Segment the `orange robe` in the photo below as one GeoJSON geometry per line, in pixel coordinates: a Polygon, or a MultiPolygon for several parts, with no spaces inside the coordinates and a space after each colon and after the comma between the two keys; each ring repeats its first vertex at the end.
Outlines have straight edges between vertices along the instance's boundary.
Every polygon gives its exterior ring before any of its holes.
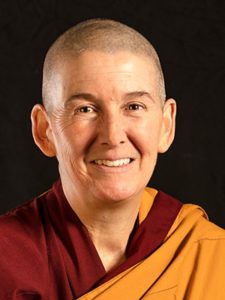
{"type": "MultiPolygon", "coordinates": [[[[225,230],[208,221],[205,213],[199,206],[188,204],[184,204],[170,230],[164,240],[163,244],[152,254],[148,257],[127,270],[101,285],[92,291],[77,299],[79,300],[136,300],[140,299],[163,300],[225,300],[225,230]]],[[[143,200],[141,216],[146,216],[149,209],[146,205],[149,196],[146,192],[143,200]]]]}

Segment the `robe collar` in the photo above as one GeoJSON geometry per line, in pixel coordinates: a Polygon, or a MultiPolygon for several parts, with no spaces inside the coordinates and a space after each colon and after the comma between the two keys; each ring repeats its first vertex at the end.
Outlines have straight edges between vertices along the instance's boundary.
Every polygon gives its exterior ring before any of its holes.
{"type": "Polygon", "coordinates": [[[75,212],[71,208],[64,194],[61,182],[59,179],[53,186],[52,190],[48,193],[48,198],[49,212],[52,218],[57,235],[58,244],[64,261],[66,271],[72,294],[76,297],[79,297],[124,271],[140,262],[149,256],[160,247],[177,216],[182,206],[181,202],[166,194],[160,191],[158,192],[153,189],[146,188],[142,197],[139,215],[129,239],[126,251],[126,260],[120,265],[108,272],[106,272],[95,247],[86,228],[79,219],[75,212]]]}

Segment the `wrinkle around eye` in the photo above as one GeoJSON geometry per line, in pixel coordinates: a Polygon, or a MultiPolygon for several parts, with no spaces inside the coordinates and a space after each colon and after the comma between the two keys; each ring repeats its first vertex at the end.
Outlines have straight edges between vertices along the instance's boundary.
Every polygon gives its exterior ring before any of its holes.
{"type": "Polygon", "coordinates": [[[87,122],[95,120],[98,116],[97,112],[85,113],[74,113],[74,109],[70,110],[72,109],[62,109],[55,111],[53,117],[53,125],[58,133],[60,133],[64,131],[71,126],[74,126],[74,123],[77,123],[82,124],[83,122],[87,122]]]}
{"type": "Polygon", "coordinates": [[[56,131],[61,132],[62,132],[70,126],[72,126],[74,122],[74,120],[71,115],[68,111],[62,108],[61,108],[59,109],[58,109],[52,113],[53,124],[56,129],[56,131]]]}
{"type": "Polygon", "coordinates": [[[69,127],[73,125],[74,121],[71,119],[65,119],[63,120],[59,120],[56,125],[57,129],[58,132],[62,132],[64,131],[69,127]]]}

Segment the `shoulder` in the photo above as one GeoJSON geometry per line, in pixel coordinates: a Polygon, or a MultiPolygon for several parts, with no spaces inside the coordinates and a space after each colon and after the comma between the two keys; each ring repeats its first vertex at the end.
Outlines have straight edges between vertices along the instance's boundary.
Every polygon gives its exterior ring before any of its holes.
{"type": "Polygon", "coordinates": [[[6,299],[6,295],[11,295],[21,290],[28,291],[44,291],[47,289],[46,284],[48,276],[48,253],[46,227],[48,217],[47,212],[47,193],[16,208],[1,216],[0,217],[0,281],[2,286],[0,290],[0,299],[6,299]]]}
{"type": "Polygon", "coordinates": [[[40,266],[46,263],[47,255],[44,229],[43,224],[43,213],[42,213],[45,197],[41,196],[30,201],[8,212],[0,217],[0,237],[1,241],[0,246],[0,274],[4,274],[3,279],[0,275],[0,280],[9,280],[13,281],[13,277],[18,282],[24,278],[28,279],[29,274],[37,274],[33,277],[40,276],[42,273],[40,266]]]}
{"type": "Polygon", "coordinates": [[[225,230],[212,222],[208,218],[204,210],[200,207],[196,205],[190,204],[184,204],[178,215],[170,235],[175,237],[180,240],[179,244],[182,245],[183,253],[187,253],[184,255],[186,261],[196,261],[192,264],[197,268],[196,264],[194,263],[198,263],[198,269],[202,271],[208,272],[214,266],[219,264],[220,266],[216,268],[221,268],[223,273],[225,269],[225,262],[221,262],[225,254],[225,230]]]}
{"type": "Polygon", "coordinates": [[[191,245],[197,245],[208,244],[209,241],[211,244],[215,244],[220,243],[225,249],[225,230],[209,220],[207,215],[205,211],[200,206],[193,204],[183,204],[180,209],[178,214],[171,227],[168,233],[167,238],[174,237],[182,241],[186,244],[191,245]]]}
{"type": "Polygon", "coordinates": [[[200,241],[204,240],[208,240],[225,239],[225,230],[209,220],[207,215],[205,211],[200,206],[192,204],[184,204],[178,216],[178,222],[186,222],[192,224],[192,230],[196,231],[197,232],[196,239],[200,241]]]}
{"type": "Polygon", "coordinates": [[[41,196],[34,199],[22,205],[15,208],[4,214],[0,216],[0,236],[1,238],[5,237],[9,237],[13,235],[19,239],[20,237],[24,236],[32,238],[34,232],[38,233],[40,226],[42,222],[42,209],[44,202],[45,195],[41,195],[41,196]]]}

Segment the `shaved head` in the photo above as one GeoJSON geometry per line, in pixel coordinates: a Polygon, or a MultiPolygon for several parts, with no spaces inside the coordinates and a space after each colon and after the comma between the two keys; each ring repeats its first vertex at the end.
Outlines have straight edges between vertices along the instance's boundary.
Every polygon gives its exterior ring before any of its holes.
{"type": "Polygon", "coordinates": [[[150,58],[150,62],[155,64],[156,68],[156,76],[158,76],[158,94],[163,104],[165,97],[165,90],[163,74],[158,56],[154,48],[147,39],[135,30],[119,22],[106,19],[91,19],[78,24],[65,32],[55,41],[48,51],[44,62],[42,95],[43,97],[43,103],[48,112],[49,110],[50,112],[53,102],[51,95],[51,90],[52,86],[51,83],[54,77],[54,73],[59,63],[61,64],[69,57],[78,56],[84,52],[96,50],[112,54],[119,51],[127,51],[133,53],[131,54],[146,56],[150,58]]]}

